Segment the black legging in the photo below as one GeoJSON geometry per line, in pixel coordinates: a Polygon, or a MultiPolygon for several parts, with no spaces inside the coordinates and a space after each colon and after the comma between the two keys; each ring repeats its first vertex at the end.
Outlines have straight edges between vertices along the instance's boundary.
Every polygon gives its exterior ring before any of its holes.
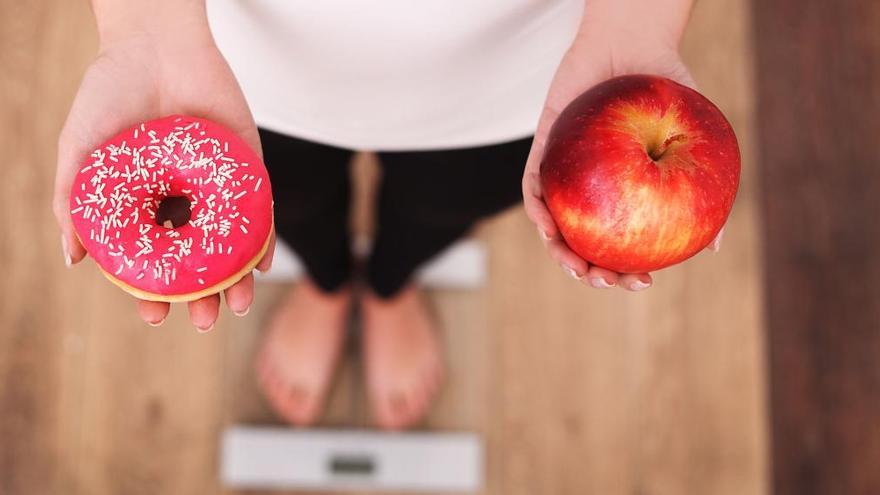
{"type": "MultiPolygon", "coordinates": [[[[520,181],[532,138],[528,138],[490,146],[432,151],[378,153],[383,173],[379,196],[377,231],[372,251],[366,267],[366,282],[381,297],[391,297],[407,283],[415,269],[463,235],[479,220],[521,201],[520,181]]],[[[351,188],[349,166],[353,151],[307,141],[260,129],[265,161],[271,178],[275,203],[275,219],[277,232],[298,254],[314,282],[325,291],[332,292],[350,280],[352,272],[348,219],[351,188]]]]}

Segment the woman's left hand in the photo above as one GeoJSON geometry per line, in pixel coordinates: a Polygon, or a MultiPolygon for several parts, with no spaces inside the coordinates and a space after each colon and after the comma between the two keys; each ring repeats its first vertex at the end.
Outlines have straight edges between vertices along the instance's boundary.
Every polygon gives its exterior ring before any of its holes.
{"type": "MultiPolygon", "coordinates": [[[[693,88],[695,83],[675,48],[661,45],[647,49],[632,49],[622,53],[600,43],[578,39],[566,53],[553,80],[539,122],[525,170],[522,184],[525,210],[528,216],[536,225],[543,241],[550,254],[569,275],[596,288],[608,288],[619,286],[628,290],[637,291],[650,287],[653,282],[650,273],[622,274],[591,264],[576,254],[567,246],[546,206],[541,189],[540,168],[548,133],[553,123],[565,107],[575,98],[593,86],[612,77],[629,74],[650,74],[663,76],[693,88]]],[[[723,230],[708,248],[717,251],[723,234],[723,230]]]]}

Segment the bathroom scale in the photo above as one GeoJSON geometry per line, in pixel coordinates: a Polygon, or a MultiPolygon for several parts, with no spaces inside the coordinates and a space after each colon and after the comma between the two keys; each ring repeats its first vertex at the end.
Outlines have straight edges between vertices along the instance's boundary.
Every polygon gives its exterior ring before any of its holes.
{"type": "Polygon", "coordinates": [[[308,430],[279,427],[234,426],[223,433],[220,473],[225,487],[239,489],[337,491],[354,491],[365,490],[387,492],[401,491],[416,492],[473,493],[481,490],[483,485],[484,451],[482,439],[476,434],[464,432],[410,432],[392,433],[363,430],[308,430]]]}

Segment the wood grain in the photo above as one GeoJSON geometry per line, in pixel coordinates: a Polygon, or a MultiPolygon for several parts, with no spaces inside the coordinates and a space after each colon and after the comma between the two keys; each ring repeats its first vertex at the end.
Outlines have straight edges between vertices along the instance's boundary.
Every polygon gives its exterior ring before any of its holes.
{"type": "MultiPolygon", "coordinates": [[[[702,88],[730,117],[743,145],[745,176],[722,251],[657,274],[656,287],[642,294],[592,291],[570,280],[548,259],[532,226],[519,210],[508,212],[478,231],[490,248],[490,283],[478,292],[431,292],[449,355],[450,379],[424,427],[432,430],[465,429],[484,433],[488,447],[486,494],[716,494],[757,495],[767,493],[767,475],[761,269],[755,181],[750,26],[746,0],[698,3],[682,50],[702,88]]],[[[54,143],[82,72],[95,51],[94,25],[85,2],[1,0],[0,145],[5,152],[5,180],[0,181],[0,232],[0,258],[6,277],[0,307],[0,493],[14,495],[194,494],[227,493],[217,482],[218,433],[228,422],[277,423],[255,388],[251,368],[263,321],[287,287],[261,283],[255,307],[244,320],[223,313],[213,334],[196,335],[177,306],[161,329],[139,324],[130,298],[103,280],[89,261],[69,272],[63,266],[49,205],[54,165],[54,143]]],[[[332,395],[324,425],[349,427],[370,425],[354,340],[332,395]]],[[[355,169],[360,185],[355,222],[359,228],[369,228],[369,214],[364,212],[375,170],[363,156],[355,169]]]]}
{"type": "Polygon", "coordinates": [[[779,0],[754,1],[758,55],[757,102],[762,110],[760,152],[762,167],[766,272],[767,316],[772,402],[774,489],[778,494],[880,494],[880,375],[876,361],[880,351],[880,265],[876,252],[880,241],[880,147],[876,146],[880,127],[880,3],[870,0],[846,0],[832,3],[779,0]]]}

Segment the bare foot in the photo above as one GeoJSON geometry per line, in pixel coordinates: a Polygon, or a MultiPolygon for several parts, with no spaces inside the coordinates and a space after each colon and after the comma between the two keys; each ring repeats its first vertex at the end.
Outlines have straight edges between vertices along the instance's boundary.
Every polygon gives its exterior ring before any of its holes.
{"type": "Polygon", "coordinates": [[[335,293],[329,294],[322,291],[310,280],[304,280],[292,289],[272,316],[256,362],[256,369],[259,382],[270,404],[278,414],[291,423],[302,426],[314,423],[320,415],[345,339],[349,305],[351,301],[351,289],[347,287],[335,293]]]}
{"type": "Polygon", "coordinates": [[[390,300],[383,300],[371,293],[365,294],[362,302],[363,312],[363,351],[368,393],[377,423],[380,427],[388,429],[402,429],[413,425],[424,417],[444,375],[442,352],[435,333],[435,326],[428,309],[418,289],[410,285],[390,300]]]}

